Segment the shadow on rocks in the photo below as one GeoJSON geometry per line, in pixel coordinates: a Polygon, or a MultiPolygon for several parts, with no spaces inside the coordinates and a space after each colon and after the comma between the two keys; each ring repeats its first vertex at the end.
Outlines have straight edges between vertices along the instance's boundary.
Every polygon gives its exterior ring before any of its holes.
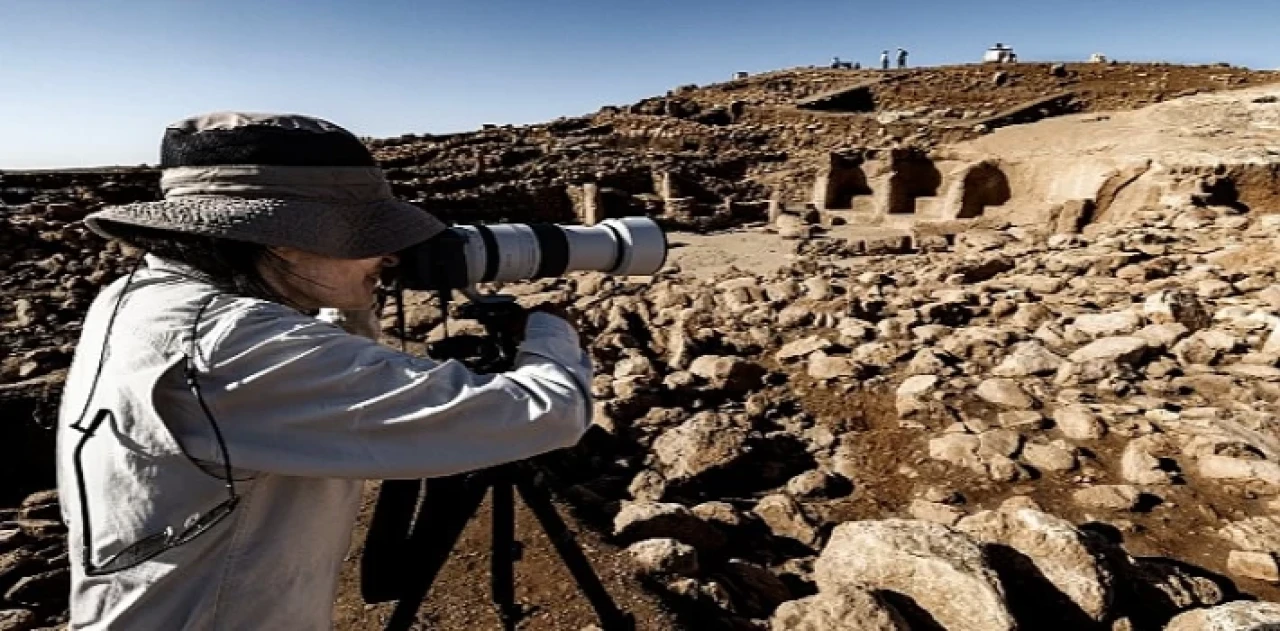
{"type": "Polygon", "coordinates": [[[1021,628],[1055,631],[1089,631],[1109,628],[1094,620],[1046,577],[1028,556],[1010,546],[999,544],[988,544],[983,546],[989,562],[999,577],[1006,591],[1006,600],[1011,612],[1021,628]]]}
{"type": "Polygon", "coordinates": [[[912,631],[947,631],[945,627],[940,623],[926,610],[917,603],[910,597],[902,593],[885,590],[876,592],[881,597],[907,621],[912,631]]]}
{"type": "Polygon", "coordinates": [[[1079,526],[1080,531],[1089,537],[1091,550],[1102,557],[1116,575],[1116,598],[1112,609],[1115,618],[1128,617],[1134,631],[1160,631],[1177,614],[1191,609],[1213,606],[1242,597],[1234,582],[1228,577],[1189,563],[1165,557],[1132,557],[1123,550],[1123,534],[1112,525],[1098,522],[1087,522],[1079,526]]]}

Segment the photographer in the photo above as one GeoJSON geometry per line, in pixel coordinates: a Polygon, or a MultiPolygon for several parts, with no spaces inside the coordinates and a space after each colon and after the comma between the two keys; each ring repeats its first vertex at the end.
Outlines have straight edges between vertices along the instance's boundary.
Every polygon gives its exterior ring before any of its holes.
{"type": "Polygon", "coordinates": [[[377,343],[376,283],[399,252],[446,229],[425,211],[395,198],[368,149],[349,132],[326,121],[295,115],[220,113],[183,120],[166,129],[161,151],[163,201],[106,208],[85,219],[91,230],[148,252],[129,275],[103,290],[89,310],[60,408],[57,473],[72,565],[71,628],[170,629],[329,629],[339,568],[348,549],[365,479],[434,477],[484,468],[576,444],[590,421],[591,366],[571,325],[552,314],[530,313],[514,369],[498,375],[477,375],[458,362],[417,358],[377,343]],[[310,314],[340,309],[344,328],[310,314]]]}

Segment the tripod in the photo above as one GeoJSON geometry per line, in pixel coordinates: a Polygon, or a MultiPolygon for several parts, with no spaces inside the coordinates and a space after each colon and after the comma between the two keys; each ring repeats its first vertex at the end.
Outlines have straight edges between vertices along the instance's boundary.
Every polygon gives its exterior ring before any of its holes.
{"type": "MultiPolygon", "coordinates": [[[[491,595],[504,629],[513,630],[525,612],[515,601],[513,564],[519,552],[514,538],[515,518],[514,498],[517,491],[542,528],[606,631],[632,629],[633,620],[616,606],[553,504],[549,492],[538,483],[535,467],[527,460],[469,473],[425,480],[384,480],[366,541],[361,570],[361,591],[366,603],[398,601],[386,630],[407,630],[458,539],[491,490],[491,595]]],[[[476,370],[492,373],[511,369],[517,343],[512,324],[522,321],[523,310],[513,302],[485,300],[469,303],[463,307],[486,328],[486,337],[460,336],[446,339],[432,348],[433,356],[463,360],[476,370]]]]}

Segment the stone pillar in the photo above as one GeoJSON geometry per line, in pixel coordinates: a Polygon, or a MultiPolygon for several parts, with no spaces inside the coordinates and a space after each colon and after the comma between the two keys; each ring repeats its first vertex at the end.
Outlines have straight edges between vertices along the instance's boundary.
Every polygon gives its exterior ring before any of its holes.
{"type": "Polygon", "coordinates": [[[831,175],[830,170],[824,170],[815,177],[812,192],[810,203],[818,209],[822,210],[826,210],[826,201],[831,175]]]}
{"type": "Polygon", "coordinates": [[[777,193],[768,200],[767,215],[767,221],[770,226],[776,223],[778,218],[782,213],[783,209],[783,205],[777,193]]]}
{"type": "Polygon", "coordinates": [[[661,172],[656,177],[657,193],[664,201],[678,197],[670,172],[661,172]]]}
{"type": "Polygon", "coordinates": [[[589,182],[582,185],[582,213],[581,220],[583,225],[591,226],[597,224],[606,219],[604,209],[601,202],[598,184],[593,182],[589,182]]]}

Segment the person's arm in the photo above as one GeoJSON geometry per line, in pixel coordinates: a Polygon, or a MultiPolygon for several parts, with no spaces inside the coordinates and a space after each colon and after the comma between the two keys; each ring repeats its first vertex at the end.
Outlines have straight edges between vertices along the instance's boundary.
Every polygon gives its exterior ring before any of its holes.
{"type": "MultiPolygon", "coordinates": [[[[530,314],[514,370],[498,375],[478,375],[456,361],[439,362],[407,355],[313,318],[286,315],[274,306],[258,306],[237,317],[214,342],[203,342],[199,381],[206,400],[225,437],[232,464],[237,468],[288,475],[363,478],[412,478],[446,475],[514,461],[575,444],[591,421],[591,364],[570,324],[544,312],[530,314]]],[[[164,398],[172,409],[165,418],[189,453],[199,459],[216,460],[218,452],[210,429],[191,393],[169,389],[164,398]]]]}

